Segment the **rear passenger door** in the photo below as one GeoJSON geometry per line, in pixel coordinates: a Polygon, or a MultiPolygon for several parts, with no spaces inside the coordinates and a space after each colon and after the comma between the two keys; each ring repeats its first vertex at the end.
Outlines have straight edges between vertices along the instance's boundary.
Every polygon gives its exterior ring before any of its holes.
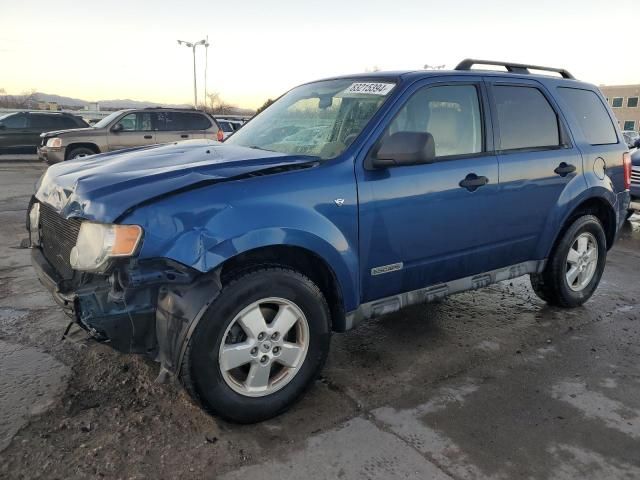
{"type": "Polygon", "coordinates": [[[549,224],[554,222],[550,216],[558,216],[563,212],[556,206],[564,201],[572,188],[584,188],[584,181],[581,155],[569,137],[566,121],[554,100],[539,82],[522,79],[492,78],[486,81],[489,86],[495,141],[499,165],[501,206],[500,211],[502,235],[512,263],[542,259],[546,253],[540,247],[540,240],[549,224]]]}
{"type": "Polygon", "coordinates": [[[152,119],[153,112],[132,112],[121,117],[113,126],[122,125],[115,129],[112,127],[108,135],[108,141],[110,151],[141,146],[148,145],[156,143],[156,134],[154,130],[152,119]]]}
{"type": "Polygon", "coordinates": [[[157,135],[158,143],[166,143],[191,139],[204,138],[204,131],[211,126],[211,122],[203,115],[196,112],[157,112],[157,125],[158,131],[157,135]]]}

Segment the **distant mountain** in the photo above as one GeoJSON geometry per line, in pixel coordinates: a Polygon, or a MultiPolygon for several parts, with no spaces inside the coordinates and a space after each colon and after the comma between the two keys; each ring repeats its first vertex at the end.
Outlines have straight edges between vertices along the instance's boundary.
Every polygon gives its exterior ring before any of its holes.
{"type": "MultiPolygon", "coordinates": [[[[168,107],[177,107],[182,108],[191,106],[184,104],[164,104],[146,101],[140,101],[128,99],[117,99],[113,100],[102,100],[98,101],[99,105],[105,109],[143,108],[150,107],[159,107],[163,106],[168,107]]],[[[85,100],[40,92],[37,92],[34,96],[38,101],[49,102],[54,102],[63,107],[84,107],[97,102],[90,102],[85,100]]]]}
{"type": "MultiPolygon", "coordinates": [[[[103,110],[116,110],[128,108],[168,107],[179,108],[191,108],[190,104],[165,104],[153,102],[128,99],[116,99],[112,100],[102,100],[97,102],[103,110]]],[[[80,99],[52,94],[37,92],[33,95],[36,101],[47,102],[56,102],[61,108],[80,109],[95,103],[80,99]]],[[[256,110],[230,106],[224,112],[229,115],[245,115],[250,116],[254,114],[256,110]]]]}

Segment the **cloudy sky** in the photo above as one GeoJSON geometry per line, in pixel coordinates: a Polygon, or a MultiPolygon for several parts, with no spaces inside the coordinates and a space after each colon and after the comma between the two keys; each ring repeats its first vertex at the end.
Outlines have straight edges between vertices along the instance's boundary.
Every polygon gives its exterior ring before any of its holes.
{"type": "MultiPolygon", "coordinates": [[[[362,72],[375,66],[385,70],[422,68],[425,64],[453,66],[464,57],[500,59],[568,68],[576,77],[597,84],[640,83],[640,62],[638,55],[638,0],[448,0],[385,0],[264,1],[248,0],[141,1],[127,0],[91,1],[65,0],[0,0],[0,87],[13,94],[30,89],[91,100],[126,98],[172,103],[191,103],[193,98],[191,51],[178,45],[176,39],[195,40],[210,35],[208,89],[219,92],[226,101],[245,107],[254,107],[304,81],[338,74],[362,72]]],[[[199,89],[203,91],[204,48],[199,53],[199,89]]]]}

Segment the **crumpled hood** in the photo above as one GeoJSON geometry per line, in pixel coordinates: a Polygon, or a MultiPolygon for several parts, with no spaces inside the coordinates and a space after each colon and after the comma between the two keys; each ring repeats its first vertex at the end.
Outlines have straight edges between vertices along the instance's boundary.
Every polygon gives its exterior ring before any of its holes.
{"type": "Polygon", "coordinates": [[[215,183],[262,170],[313,162],[313,157],[292,155],[224,144],[209,140],[190,140],[165,145],[142,147],[97,155],[56,164],[48,168],[36,187],[36,199],[48,204],[65,217],[80,217],[107,223],[114,221],[125,212],[139,204],[169,193],[201,184],[215,183]]]}

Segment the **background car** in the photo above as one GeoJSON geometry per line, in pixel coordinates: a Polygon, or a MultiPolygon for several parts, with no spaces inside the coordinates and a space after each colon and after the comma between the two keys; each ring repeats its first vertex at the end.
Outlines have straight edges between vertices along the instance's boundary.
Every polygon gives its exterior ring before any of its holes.
{"type": "Polygon", "coordinates": [[[217,122],[219,126],[223,133],[223,139],[225,139],[234,133],[239,127],[240,126],[233,125],[235,124],[231,121],[226,119],[218,119],[217,122]]]}
{"type": "Polygon", "coordinates": [[[630,180],[630,186],[631,204],[628,214],[628,218],[635,213],[640,213],[640,150],[637,150],[631,154],[632,168],[630,180]]]}
{"type": "Polygon", "coordinates": [[[640,146],[640,135],[638,132],[630,130],[626,130],[622,132],[625,140],[629,148],[639,148],[640,146]]]}
{"type": "Polygon", "coordinates": [[[89,126],[81,117],[61,112],[17,112],[0,115],[0,153],[35,153],[40,141],[41,133],[53,130],[81,128],[89,126]]]}
{"type": "Polygon", "coordinates": [[[55,163],[84,156],[127,148],[192,139],[215,139],[220,140],[218,124],[211,116],[204,112],[193,109],[155,108],[133,109],[117,111],[104,118],[91,127],[73,130],[52,131],[42,134],[38,150],[39,158],[49,163],[55,163]]]}

